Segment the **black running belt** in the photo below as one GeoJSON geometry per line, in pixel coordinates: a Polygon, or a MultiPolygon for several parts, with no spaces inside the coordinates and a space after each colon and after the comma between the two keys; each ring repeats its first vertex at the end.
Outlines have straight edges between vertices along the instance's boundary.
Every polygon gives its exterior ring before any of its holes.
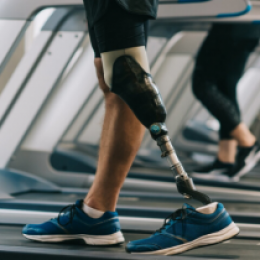
{"type": "MultiPolygon", "coordinates": [[[[124,245],[118,246],[100,247],[83,245],[80,241],[68,242],[64,244],[48,244],[32,242],[22,237],[21,232],[21,226],[6,226],[2,225],[0,228],[0,259],[7,260],[15,260],[19,259],[30,260],[79,260],[83,259],[102,260],[149,260],[159,260],[168,259],[170,257],[146,255],[133,255],[125,253],[124,245]]],[[[225,260],[229,259],[249,260],[247,259],[254,260],[259,259],[259,239],[244,239],[233,239],[228,243],[224,243],[188,251],[183,254],[174,256],[174,260],[199,260],[203,259],[212,260],[225,260]]],[[[124,232],[126,242],[146,238],[150,235],[145,234],[133,233],[133,234],[124,232]]]]}

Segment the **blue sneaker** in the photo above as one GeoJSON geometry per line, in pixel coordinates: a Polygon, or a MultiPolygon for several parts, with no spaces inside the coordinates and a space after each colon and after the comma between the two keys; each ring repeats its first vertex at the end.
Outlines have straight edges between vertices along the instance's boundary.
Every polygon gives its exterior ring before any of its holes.
{"type": "Polygon", "coordinates": [[[120,230],[120,225],[117,212],[106,212],[101,218],[95,219],[91,218],[86,214],[82,210],[82,205],[83,201],[79,199],[74,205],[70,205],[66,207],[62,210],[57,218],[48,221],[42,224],[30,224],[25,226],[22,231],[23,236],[31,240],[42,242],[62,242],[70,240],[84,240],[85,243],[91,245],[108,245],[119,244],[124,242],[124,237],[120,230]]]}
{"type": "Polygon", "coordinates": [[[159,255],[171,255],[178,254],[197,247],[218,243],[231,238],[235,236],[239,233],[239,229],[232,220],[222,204],[218,203],[212,203],[209,207],[205,207],[198,209],[196,209],[186,203],[182,209],[178,210],[167,218],[163,227],[150,237],[145,239],[129,242],[126,247],[126,251],[129,253],[148,254],[159,255]]]}

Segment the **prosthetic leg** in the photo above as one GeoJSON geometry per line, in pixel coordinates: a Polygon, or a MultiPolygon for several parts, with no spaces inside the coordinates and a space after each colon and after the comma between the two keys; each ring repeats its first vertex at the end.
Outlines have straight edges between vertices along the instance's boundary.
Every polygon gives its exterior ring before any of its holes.
{"type": "MultiPolygon", "coordinates": [[[[176,182],[178,190],[184,197],[189,199],[193,198],[205,204],[211,203],[210,198],[206,195],[197,191],[191,178],[189,178],[177,156],[169,137],[167,128],[165,124],[166,116],[166,109],[161,97],[160,93],[153,80],[150,74],[145,71],[144,67],[147,71],[149,67],[147,60],[141,58],[142,66],[137,61],[136,57],[140,59],[140,56],[135,52],[130,55],[125,51],[123,56],[118,53],[113,53],[114,64],[112,71],[106,73],[106,67],[105,70],[105,77],[107,84],[111,86],[111,91],[121,97],[128,105],[140,121],[150,132],[152,137],[160,148],[162,153],[162,157],[166,157],[171,169],[176,176],[176,182]]],[[[104,67],[109,60],[105,53],[105,57],[102,56],[104,67]]],[[[137,50],[137,52],[141,52],[143,55],[143,50],[137,50]]]]}

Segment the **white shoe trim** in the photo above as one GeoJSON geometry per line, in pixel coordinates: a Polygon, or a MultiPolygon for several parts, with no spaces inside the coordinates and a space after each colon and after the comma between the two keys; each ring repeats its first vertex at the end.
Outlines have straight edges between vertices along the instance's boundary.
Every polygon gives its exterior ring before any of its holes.
{"type": "Polygon", "coordinates": [[[192,249],[203,246],[215,244],[229,239],[235,236],[239,233],[239,229],[233,221],[229,226],[225,228],[218,232],[206,235],[187,243],[173,247],[161,250],[153,251],[150,252],[134,253],[131,254],[141,254],[162,255],[172,255],[179,254],[192,249]]]}
{"type": "Polygon", "coordinates": [[[54,242],[52,243],[58,242],[62,242],[70,240],[75,240],[80,239],[84,240],[86,244],[93,245],[110,245],[124,243],[125,241],[124,237],[121,231],[118,232],[110,235],[99,235],[101,236],[95,235],[87,235],[83,234],[71,235],[29,235],[23,234],[24,237],[28,239],[40,242],[54,242]]]}
{"type": "Polygon", "coordinates": [[[231,178],[223,173],[226,169],[224,170],[216,170],[212,171],[209,173],[192,173],[192,177],[193,177],[206,180],[210,180],[225,181],[236,181],[236,178],[231,178]]]}

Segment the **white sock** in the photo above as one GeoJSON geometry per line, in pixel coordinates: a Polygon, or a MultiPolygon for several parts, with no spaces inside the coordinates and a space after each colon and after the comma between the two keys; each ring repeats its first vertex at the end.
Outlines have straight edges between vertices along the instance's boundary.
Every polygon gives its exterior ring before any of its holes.
{"type": "Polygon", "coordinates": [[[83,206],[82,208],[83,212],[87,214],[89,217],[94,218],[96,219],[101,217],[103,216],[105,212],[95,209],[90,207],[84,203],[83,202],[83,206]]]}
{"type": "Polygon", "coordinates": [[[213,203],[212,203],[202,207],[196,209],[197,212],[204,214],[211,214],[215,212],[217,208],[218,204],[219,203],[215,202],[213,203]]]}

